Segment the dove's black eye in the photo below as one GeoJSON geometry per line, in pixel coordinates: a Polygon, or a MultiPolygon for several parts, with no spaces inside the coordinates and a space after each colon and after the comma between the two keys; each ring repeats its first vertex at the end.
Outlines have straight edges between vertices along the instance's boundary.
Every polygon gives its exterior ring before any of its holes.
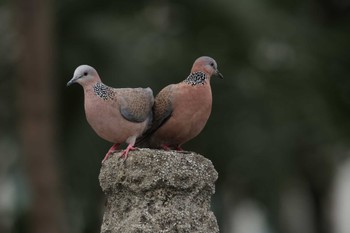
{"type": "Polygon", "coordinates": [[[214,63],[212,62],[211,61],[210,66],[214,67],[214,63]]]}
{"type": "Polygon", "coordinates": [[[84,72],[84,76],[87,76],[88,73],[86,72],[84,72]]]}

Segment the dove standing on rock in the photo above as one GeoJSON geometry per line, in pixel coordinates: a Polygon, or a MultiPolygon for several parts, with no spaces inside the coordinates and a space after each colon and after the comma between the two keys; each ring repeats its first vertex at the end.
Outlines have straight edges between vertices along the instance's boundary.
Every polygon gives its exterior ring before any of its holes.
{"type": "Polygon", "coordinates": [[[109,155],[118,148],[120,144],[125,142],[129,145],[122,153],[121,157],[127,158],[129,150],[134,150],[135,139],[139,136],[148,128],[152,120],[152,107],[154,102],[153,91],[149,88],[113,88],[103,84],[97,72],[93,67],[86,65],[82,65],[75,69],[73,78],[66,84],[68,86],[74,83],[78,83],[84,88],[85,109],[86,117],[89,124],[100,137],[115,144],[109,150],[102,162],[108,159],[109,155]]]}
{"type": "Polygon", "coordinates": [[[223,78],[222,74],[218,71],[216,61],[212,58],[206,56],[202,56],[195,60],[190,75],[183,81],[177,84],[171,84],[162,89],[155,98],[155,102],[153,108],[153,118],[152,127],[141,137],[137,140],[136,145],[142,147],[170,149],[182,150],[181,145],[195,137],[202,131],[211,113],[212,101],[212,95],[211,91],[210,80],[213,75],[223,78]]]}

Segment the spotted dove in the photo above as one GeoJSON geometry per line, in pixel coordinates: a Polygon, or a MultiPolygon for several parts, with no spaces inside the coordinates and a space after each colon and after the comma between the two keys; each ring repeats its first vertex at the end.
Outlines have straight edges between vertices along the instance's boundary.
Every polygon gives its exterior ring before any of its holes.
{"type": "Polygon", "coordinates": [[[117,149],[121,143],[128,143],[127,147],[120,156],[126,159],[129,151],[135,149],[134,145],[136,138],[142,134],[148,127],[152,119],[152,107],[154,102],[153,91],[149,88],[113,88],[103,84],[97,72],[93,67],[86,65],[82,65],[75,69],[73,78],[66,84],[68,86],[74,83],[78,83],[84,88],[84,104],[86,117],[89,124],[100,137],[114,144],[107,153],[102,162],[109,158],[111,153],[117,149]]]}
{"type": "Polygon", "coordinates": [[[218,71],[216,61],[208,56],[203,56],[195,60],[189,76],[183,81],[179,83],[169,85],[162,89],[155,98],[153,109],[153,118],[152,127],[139,138],[136,143],[137,146],[144,147],[182,150],[181,145],[195,137],[202,131],[211,113],[212,101],[212,95],[211,91],[210,80],[213,75],[223,78],[222,74],[218,71]]]}

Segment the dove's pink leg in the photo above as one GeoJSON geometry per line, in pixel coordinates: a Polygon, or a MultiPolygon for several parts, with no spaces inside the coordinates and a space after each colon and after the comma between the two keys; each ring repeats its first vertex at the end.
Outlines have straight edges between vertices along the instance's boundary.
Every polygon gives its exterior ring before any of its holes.
{"type": "Polygon", "coordinates": [[[162,144],[161,147],[162,149],[167,151],[171,150],[169,146],[170,145],[164,144],[162,144]]]}
{"type": "MultiPolygon", "coordinates": [[[[172,149],[173,148],[175,147],[172,147],[168,144],[162,144],[161,147],[162,149],[168,151],[172,149]]],[[[183,150],[180,146],[176,146],[175,149],[177,151],[183,151],[183,150]]]]}
{"type": "Polygon", "coordinates": [[[118,149],[118,148],[120,144],[119,143],[115,143],[109,150],[102,161],[102,163],[109,158],[110,155],[117,149],[118,149]]]}
{"type": "Polygon", "coordinates": [[[132,151],[138,149],[132,145],[134,144],[129,144],[127,148],[123,151],[120,157],[120,158],[127,159],[129,151],[132,151]]]}

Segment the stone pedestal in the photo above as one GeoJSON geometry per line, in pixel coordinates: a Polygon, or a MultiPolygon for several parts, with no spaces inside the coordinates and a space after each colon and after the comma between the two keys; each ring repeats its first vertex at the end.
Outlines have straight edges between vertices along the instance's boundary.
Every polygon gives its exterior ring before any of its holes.
{"type": "Polygon", "coordinates": [[[211,161],[196,153],[142,149],[130,152],[130,156],[126,161],[117,158],[121,153],[116,153],[107,160],[102,166],[99,178],[102,189],[107,197],[106,208],[100,233],[133,233],[140,232],[153,233],[164,232],[215,233],[219,231],[216,219],[210,208],[211,195],[215,192],[214,182],[218,179],[218,175],[211,162],[211,161]]]}

